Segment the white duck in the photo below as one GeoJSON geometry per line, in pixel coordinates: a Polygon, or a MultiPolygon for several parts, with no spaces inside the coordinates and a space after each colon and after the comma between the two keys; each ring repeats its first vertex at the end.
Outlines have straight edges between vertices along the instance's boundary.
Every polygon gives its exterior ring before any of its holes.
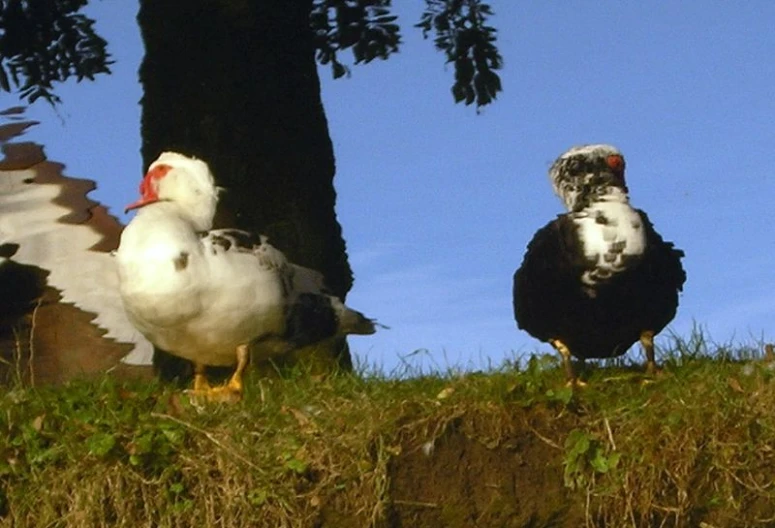
{"type": "Polygon", "coordinates": [[[371,334],[375,332],[375,322],[348,308],[337,298],[324,292],[322,277],[318,272],[289,263],[283,254],[260,237],[236,229],[211,230],[218,192],[208,165],[203,161],[172,152],[164,152],[150,167],[140,186],[141,198],[126,208],[139,211],[123,232],[117,254],[121,297],[130,320],[145,337],[158,347],[195,364],[194,394],[213,400],[239,400],[242,395],[242,374],[248,362],[248,345],[253,343],[253,353],[266,357],[282,353],[332,337],[350,334],[371,334]],[[237,368],[230,380],[222,387],[210,387],[205,376],[205,366],[225,366],[236,364],[237,368]]]}

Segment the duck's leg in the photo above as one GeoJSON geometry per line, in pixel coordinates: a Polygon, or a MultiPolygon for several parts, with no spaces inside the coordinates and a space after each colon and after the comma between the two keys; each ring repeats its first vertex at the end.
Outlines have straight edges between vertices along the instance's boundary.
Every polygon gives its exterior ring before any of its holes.
{"type": "Polygon", "coordinates": [[[205,393],[211,388],[208,381],[206,377],[206,365],[198,363],[194,363],[195,375],[194,373],[193,393],[205,393]]]}
{"type": "Polygon", "coordinates": [[[566,375],[567,383],[568,386],[574,386],[581,387],[586,385],[586,383],[578,379],[573,367],[572,362],[570,349],[560,339],[552,339],[548,342],[559,352],[563,359],[563,364],[566,375]]]}
{"type": "Polygon", "coordinates": [[[243,394],[243,384],[242,377],[249,361],[249,350],[247,345],[243,344],[237,347],[236,356],[237,354],[237,367],[234,373],[229,380],[227,384],[222,387],[238,395],[238,398],[241,399],[243,394]]]}
{"type": "Polygon", "coordinates": [[[218,402],[235,403],[241,401],[243,394],[243,387],[242,376],[248,363],[249,355],[249,351],[247,345],[239,345],[236,352],[237,358],[237,367],[234,373],[227,383],[221,386],[215,387],[210,386],[205,376],[205,366],[200,364],[195,364],[195,368],[194,389],[187,392],[196,398],[200,398],[210,402],[218,402]]]}
{"type": "Polygon", "coordinates": [[[193,388],[185,391],[193,400],[200,401],[206,401],[210,399],[208,394],[213,390],[206,377],[206,365],[198,362],[194,362],[194,375],[193,388]]]}
{"type": "Polygon", "coordinates": [[[651,330],[646,330],[640,333],[640,341],[646,356],[646,374],[651,376],[657,373],[657,368],[655,360],[654,343],[654,337],[655,333],[651,330]]]}

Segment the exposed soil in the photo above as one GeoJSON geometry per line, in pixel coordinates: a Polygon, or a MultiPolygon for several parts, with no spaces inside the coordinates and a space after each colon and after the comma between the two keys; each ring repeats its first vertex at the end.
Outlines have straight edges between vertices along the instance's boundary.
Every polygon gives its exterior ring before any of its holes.
{"type": "Polygon", "coordinates": [[[389,526],[397,528],[450,527],[523,527],[582,526],[584,522],[583,504],[569,499],[569,491],[563,484],[561,440],[574,420],[571,416],[558,420],[549,418],[550,414],[533,408],[529,413],[518,408],[500,418],[512,420],[503,424],[505,432],[502,437],[491,441],[486,445],[466,434],[476,428],[476,423],[450,423],[433,445],[408,442],[402,447],[402,453],[391,461],[389,467],[391,507],[388,515],[389,526]]]}

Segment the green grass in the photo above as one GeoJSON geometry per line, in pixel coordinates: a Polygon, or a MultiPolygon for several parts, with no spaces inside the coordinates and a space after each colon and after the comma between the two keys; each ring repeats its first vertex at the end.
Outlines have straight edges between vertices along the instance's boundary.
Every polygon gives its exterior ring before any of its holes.
{"type": "MultiPolygon", "coordinates": [[[[73,382],[62,387],[12,388],[0,393],[0,526],[90,527],[95,526],[396,526],[408,501],[395,499],[401,492],[395,466],[438,445],[452,432],[489,450],[507,454],[517,450],[514,439],[526,435],[547,448],[546,460],[525,460],[536,471],[556,471],[559,491],[569,504],[558,504],[558,515],[572,507],[591,526],[766,526],[775,512],[775,364],[759,348],[711,345],[697,332],[688,339],[673,338],[670,348],[662,352],[663,373],[651,381],[630,365],[617,362],[585,369],[588,387],[576,391],[566,387],[555,356],[540,356],[482,373],[443,373],[390,377],[372,371],[354,375],[311,376],[297,370],[270,377],[248,376],[245,401],[234,406],[192,406],[177,390],[154,383],[118,382],[108,379],[73,382]]],[[[428,519],[403,526],[434,526],[428,519]]]]}

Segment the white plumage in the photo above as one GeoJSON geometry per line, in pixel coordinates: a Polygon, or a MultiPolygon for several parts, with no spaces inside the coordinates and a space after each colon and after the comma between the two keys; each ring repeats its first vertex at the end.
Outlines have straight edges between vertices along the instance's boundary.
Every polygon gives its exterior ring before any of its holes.
{"type": "Polygon", "coordinates": [[[205,162],[167,151],[152,164],[141,185],[142,198],[128,207],[139,211],[123,232],[117,254],[121,294],[130,320],[155,345],[173,354],[193,361],[197,368],[199,385],[203,387],[204,365],[237,365],[243,369],[244,348],[252,342],[254,354],[265,356],[282,353],[337,335],[374,333],[374,323],[324,291],[320,273],[288,263],[283,254],[262,238],[231,229],[210,231],[217,201],[217,192],[211,172],[205,162]]]}
{"type": "Polygon", "coordinates": [[[582,275],[582,281],[589,286],[594,286],[599,282],[625,270],[642,255],[646,247],[646,240],[641,218],[637,212],[629,203],[624,193],[611,193],[577,213],[572,214],[573,222],[578,226],[580,239],[585,256],[593,266],[582,275]]]}

